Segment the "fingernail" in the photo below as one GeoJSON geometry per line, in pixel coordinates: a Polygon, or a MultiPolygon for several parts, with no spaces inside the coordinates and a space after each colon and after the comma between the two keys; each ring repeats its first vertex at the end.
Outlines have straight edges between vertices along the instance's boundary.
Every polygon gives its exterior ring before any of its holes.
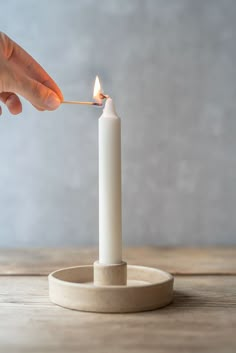
{"type": "Polygon", "coordinates": [[[59,98],[56,94],[52,93],[51,92],[47,99],[45,103],[48,108],[53,110],[54,109],[58,108],[61,103],[61,102],[59,98]]]}

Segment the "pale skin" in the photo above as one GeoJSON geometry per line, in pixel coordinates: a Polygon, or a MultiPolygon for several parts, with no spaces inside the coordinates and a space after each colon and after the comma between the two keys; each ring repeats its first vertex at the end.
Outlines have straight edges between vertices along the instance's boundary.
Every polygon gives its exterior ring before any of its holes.
{"type": "MultiPolygon", "coordinates": [[[[35,108],[41,111],[48,110],[54,110],[58,108],[63,100],[63,96],[61,91],[58,86],[43,68],[22,48],[5,34],[0,31],[0,101],[5,104],[12,115],[16,115],[22,112],[22,104],[19,96],[21,96],[28,100],[35,108]]],[[[2,109],[0,105],[0,116],[2,113],[2,109]]]]}

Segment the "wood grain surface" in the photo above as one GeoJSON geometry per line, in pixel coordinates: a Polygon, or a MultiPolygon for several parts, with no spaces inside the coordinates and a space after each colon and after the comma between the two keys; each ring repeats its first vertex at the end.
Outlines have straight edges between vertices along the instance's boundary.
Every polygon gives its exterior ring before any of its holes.
{"type": "Polygon", "coordinates": [[[142,258],[142,264],[157,266],[162,263],[164,269],[172,269],[173,274],[183,271],[186,275],[175,275],[175,296],[172,304],[160,310],[133,314],[97,314],[73,311],[65,309],[50,303],[48,296],[48,286],[47,277],[42,275],[53,269],[66,265],[76,264],[72,262],[77,258],[77,264],[91,262],[97,254],[92,250],[24,250],[18,251],[8,250],[0,252],[1,263],[0,290],[0,353],[11,353],[53,353],[91,352],[102,353],[110,352],[115,353],[157,353],[189,353],[193,352],[210,353],[236,353],[236,276],[233,272],[236,254],[235,249],[162,249],[140,248],[127,250],[126,254],[132,263],[139,263],[142,258]],[[189,272],[192,263],[193,275],[189,272]],[[197,263],[199,263],[199,274],[197,274],[197,263]],[[229,275],[222,274],[228,271],[229,275]],[[209,275],[208,271],[214,273],[209,275]]]}
{"type": "Polygon", "coordinates": [[[47,277],[20,277],[3,276],[1,280],[1,295],[0,310],[1,314],[0,331],[1,352],[68,352],[128,352],[206,352],[235,353],[236,343],[236,311],[235,276],[211,276],[177,277],[175,284],[175,300],[170,306],[156,311],[134,314],[97,314],[72,311],[54,305],[49,302],[47,277]]]}
{"type": "MultiPolygon", "coordinates": [[[[129,248],[124,250],[124,260],[129,264],[143,265],[160,268],[173,274],[236,274],[236,247],[214,248],[174,248],[143,247],[139,248],[129,248]]],[[[46,275],[55,270],[60,268],[85,264],[91,264],[98,259],[98,252],[94,249],[81,249],[77,248],[65,249],[37,249],[8,249],[0,250],[0,275],[46,275]]]]}

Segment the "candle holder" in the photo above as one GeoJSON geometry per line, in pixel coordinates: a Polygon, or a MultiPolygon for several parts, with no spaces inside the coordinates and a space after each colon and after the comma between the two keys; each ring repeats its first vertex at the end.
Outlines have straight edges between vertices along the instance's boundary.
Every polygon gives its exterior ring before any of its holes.
{"type": "Polygon", "coordinates": [[[96,261],[93,265],[89,265],[66,268],[55,271],[49,275],[49,292],[50,300],[54,303],[65,308],[83,311],[106,313],[123,313],[145,311],[157,309],[167,305],[173,300],[173,276],[167,272],[154,268],[140,266],[128,265],[124,262],[112,265],[104,265],[96,261]]]}

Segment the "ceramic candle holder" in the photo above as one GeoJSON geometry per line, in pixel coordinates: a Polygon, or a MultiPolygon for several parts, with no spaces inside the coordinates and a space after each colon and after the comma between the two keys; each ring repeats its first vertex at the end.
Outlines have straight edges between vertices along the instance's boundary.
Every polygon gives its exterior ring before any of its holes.
{"type": "Polygon", "coordinates": [[[73,267],[57,270],[49,275],[49,295],[52,302],[65,308],[83,311],[110,313],[123,313],[144,311],[157,309],[166,306],[172,301],[173,295],[173,276],[168,273],[158,269],[140,266],[127,266],[125,262],[114,265],[103,265],[96,261],[93,265],[89,265],[73,267]]]}

